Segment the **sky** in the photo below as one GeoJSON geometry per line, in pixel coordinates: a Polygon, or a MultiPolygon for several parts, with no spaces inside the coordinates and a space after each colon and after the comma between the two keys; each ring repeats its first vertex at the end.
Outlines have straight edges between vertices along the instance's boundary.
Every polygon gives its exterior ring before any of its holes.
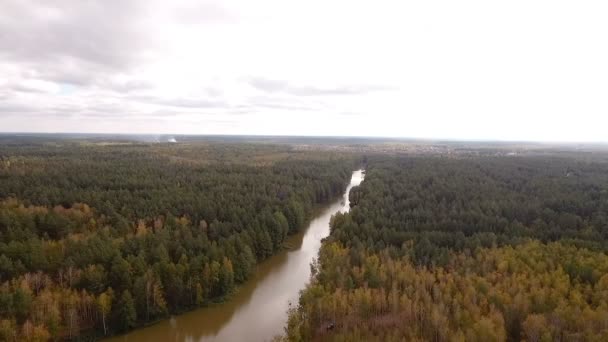
{"type": "Polygon", "coordinates": [[[564,141],[608,141],[608,2],[604,0],[511,0],[507,1],[461,0],[388,1],[384,0],[214,0],[210,1],[114,0],[0,0],[0,132],[77,132],[106,133],[385,136],[393,137],[492,140],[564,141]]]}

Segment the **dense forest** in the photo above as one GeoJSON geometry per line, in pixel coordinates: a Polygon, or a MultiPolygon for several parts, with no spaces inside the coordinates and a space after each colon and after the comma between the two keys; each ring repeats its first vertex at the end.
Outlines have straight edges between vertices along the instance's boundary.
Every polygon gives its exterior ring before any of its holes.
{"type": "Polygon", "coordinates": [[[608,341],[608,164],[603,161],[584,160],[556,154],[543,156],[369,157],[365,181],[350,193],[352,209],[349,213],[336,215],[331,222],[331,233],[313,267],[315,275],[311,283],[301,295],[299,305],[291,310],[285,338],[289,340],[384,341],[418,340],[445,341],[608,341]]]}
{"type": "Polygon", "coordinates": [[[128,330],[173,314],[221,300],[249,277],[258,263],[282,248],[286,237],[302,229],[318,207],[340,195],[349,181],[356,159],[329,152],[295,150],[287,145],[211,143],[159,144],[68,141],[45,141],[0,144],[0,340],[25,340],[38,341],[108,335],[128,330]]]}

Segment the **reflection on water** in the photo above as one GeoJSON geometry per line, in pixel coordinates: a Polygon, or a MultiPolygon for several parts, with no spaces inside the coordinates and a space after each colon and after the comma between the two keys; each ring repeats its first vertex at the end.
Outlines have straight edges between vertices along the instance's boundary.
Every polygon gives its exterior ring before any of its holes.
{"type": "Polygon", "coordinates": [[[297,303],[299,291],[304,288],[310,277],[310,263],[317,255],[323,238],[329,235],[329,222],[332,215],[339,211],[349,211],[348,193],[352,187],[360,184],[364,177],[363,170],[354,171],[350,184],[343,197],[325,209],[316,219],[312,220],[305,232],[289,238],[288,245],[293,246],[292,250],[279,253],[260,264],[254,276],[239,288],[238,292],[227,302],[193,311],[132,332],[128,334],[106,340],[114,342],[163,341],[265,341],[281,333],[287,319],[286,311],[290,302],[297,303]]]}

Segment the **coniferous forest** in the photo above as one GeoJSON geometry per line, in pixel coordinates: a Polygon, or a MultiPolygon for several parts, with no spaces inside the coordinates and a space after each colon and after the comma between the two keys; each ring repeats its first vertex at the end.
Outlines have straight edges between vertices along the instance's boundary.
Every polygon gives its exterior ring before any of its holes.
{"type": "Polygon", "coordinates": [[[0,340],[35,340],[80,339],[119,333],[197,307],[222,300],[251,275],[257,264],[281,249],[286,237],[301,230],[312,217],[315,209],[342,194],[354,167],[354,159],[327,152],[298,152],[289,147],[264,144],[189,144],[87,143],[68,141],[35,141],[0,144],[0,340]]]}
{"type": "Polygon", "coordinates": [[[351,212],[335,214],[312,271],[312,280],[289,311],[283,340],[297,341],[608,341],[608,164],[605,154],[585,154],[553,150],[515,155],[499,150],[452,146],[438,152],[424,146],[343,142],[329,147],[305,142],[189,141],[181,144],[48,139],[2,140],[0,147],[0,341],[90,340],[125,332],[192,309],[226,301],[255,271],[259,263],[283,250],[287,237],[299,233],[324,205],[334,201],[343,193],[354,169],[365,167],[365,180],[350,192],[351,212]]]}
{"type": "Polygon", "coordinates": [[[285,338],[292,341],[324,340],[355,341],[608,341],[608,165],[603,161],[557,154],[530,156],[487,156],[443,157],[415,156],[369,158],[365,181],[350,193],[352,210],[348,213],[335,215],[331,224],[331,236],[324,244],[314,268],[316,276],[300,297],[299,305],[291,310],[285,338]]]}

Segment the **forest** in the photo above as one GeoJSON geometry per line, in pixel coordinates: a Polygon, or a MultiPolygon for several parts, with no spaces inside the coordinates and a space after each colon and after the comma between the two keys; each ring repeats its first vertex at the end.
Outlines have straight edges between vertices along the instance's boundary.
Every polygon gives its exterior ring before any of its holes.
{"type": "Polygon", "coordinates": [[[97,338],[122,332],[198,307],[223,300],[251,275],[258,263],[282,249],[284,240],[304,227],[318,208],[342,193],[349,181],[356,160],[354,156],[320,151],[298,151],[287,145],[255,144],[222,142],[208,143],[161,144],[41,139],[0,144],[0,341],[36,341],[97,338]]]}
{"type": "Polygon", "coordinates": [[[54,139],[43,137],[36,139],[4,139],[0,145],[0,341],[90,340],[121,333],[186,311],[224,301],[255,272],[256,265],[283,249],[286,238],[301,231],[320,208],[343,193],[353,170],[365,164],[366,180],[350,192],[351,212],[336,214],[331,221],[331,232],[312,267],[313,278],[290,311],[283,339],[291,341],[331,340],[344,341],[608,341],[608,157],[557,151],[510,155],[493,147],[472,149],[445,145],[436,154],[431,146],[387,145],[299,145],[292,143],[234,141],[228,138],[172,144],[115,140],[54,139]]]}
{"type": "Polygon", "coordinates": [[[365,181],[350,193],[352,211],[336,215],[331,221],[331,234],[322,247],[318,260],[312,265],[314,275],[309,285],[301,294],[299,303],[290,310],[284,338],[290,341],[328,340],[349,341],[607,341],[608,334],[608,165],[603,158],[577,158],[567,154],[555,153],[521,156],[369,156],[365,181]]]}

